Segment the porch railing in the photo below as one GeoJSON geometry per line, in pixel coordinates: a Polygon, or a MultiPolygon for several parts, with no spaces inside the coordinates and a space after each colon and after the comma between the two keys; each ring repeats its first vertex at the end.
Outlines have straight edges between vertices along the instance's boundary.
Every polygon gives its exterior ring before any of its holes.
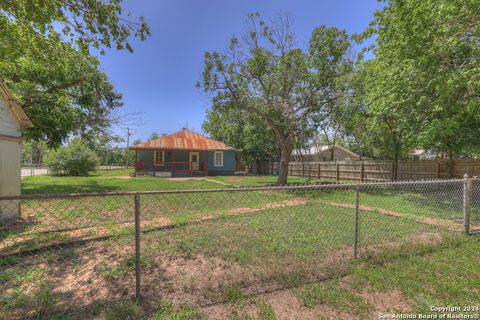
{"type": "Polygon", "coordinates": [[[190,162],[170,162],[156,163],[152,160],[138,160],[135,165],[135,169],[138,171],[168,172],[180,172],[203,171],[208,171],[208,162],[200,162],[196,163],[190,162]]]}

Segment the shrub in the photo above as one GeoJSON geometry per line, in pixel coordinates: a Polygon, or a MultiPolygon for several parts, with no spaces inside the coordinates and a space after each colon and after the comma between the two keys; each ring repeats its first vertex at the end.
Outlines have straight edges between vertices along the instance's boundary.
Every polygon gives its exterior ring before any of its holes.
{"type": "Polygon", "coordinates": [[[67,146],[61,147],[57,150],[49,152],[46,164],[52,172],[56,174],[63,174],[73,176],[84,176],[95,171],[98,164],[98,158],[94,151],[90,150],[80,139],[75,139],[67,146]]]}

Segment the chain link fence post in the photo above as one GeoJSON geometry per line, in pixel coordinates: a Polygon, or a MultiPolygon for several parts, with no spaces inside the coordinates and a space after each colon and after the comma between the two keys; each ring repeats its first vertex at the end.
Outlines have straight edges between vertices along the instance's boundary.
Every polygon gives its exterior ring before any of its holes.
{"type": "Polygon", "coordinates": [[[471,207],[472,189],[472,179],[469,178],[468,174],[464,174],[464,185],[463,204],[463,212],[464,216],[463,218],[464,226],[464,230],[465,234],[470,234],[470,211],[471,207]]]}
{"type": "Polygon", "coordinates": [[[359,190],[360,186],[356,184],[355,191],[355,213],[354,232],[353,255],[354,259],[356,259],[358,254],[357,255],[358,247],[358,235],[359,215],[359,190]]]}
{"type": "Polygon", "coordinates": [[[135,207],[135,275],[136,293],[135,295],[137,302],[140,302],[141,297],[140,288],[140,271],[141,273],[140,264],[140,194],[136,193],[134,197],[135,207]]]}

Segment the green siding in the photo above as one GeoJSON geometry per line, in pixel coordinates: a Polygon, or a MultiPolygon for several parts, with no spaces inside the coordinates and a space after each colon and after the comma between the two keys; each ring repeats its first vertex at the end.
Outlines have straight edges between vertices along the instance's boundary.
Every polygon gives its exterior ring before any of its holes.
{"type": "Polygon", "coordinates": [[[141,160],[145,161],[146,160],[153,160],[153,151],[149,150],[139,150],[138,153],[138,159],[141,160]]]}
{"type": "Polygon", "coordinates": [[[209,155],[208,168],[209,174],[210,172],[213,174],[217,173],[228,174],[233,174],[235,171],[235,166],[236,162],[235,157],[235,151],[223,151],[223,166],[219,167],[215,167],[214,164],[214,152],[210,150],[209,155]]]}
{"type": "MultiPolygon", "coordinates": [[[[214,152],[209,150],[208,155],[208,170],[209,174],[226,174],[226,175],[234,173],[236,164],[235,155],[235,151],[223,151],[224,157],[223,166],[219,167],[214,167],[214,152]]],[[[175,157],[175,162],[189,162],[189,152],[185,151],[165,151],[165,162],[173,162],[175,157]],[[173,155],[175,152],[175,156],[173,155]]],[[[138,150],[138,159],[142,161],[148,160],[152,161],[154,158],[154,154],[153,150],[138,150]]],[[[206,162],[206,153],[203,151],[199,151],[200,162],[206,162]]]]}

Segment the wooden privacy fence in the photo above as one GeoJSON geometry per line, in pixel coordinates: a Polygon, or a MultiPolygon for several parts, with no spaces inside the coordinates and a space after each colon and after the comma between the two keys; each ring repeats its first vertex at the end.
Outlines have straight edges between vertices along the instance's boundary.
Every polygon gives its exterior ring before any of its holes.
{"type": "MultiPolygon", "coordinates": [[[[332,162],[290,162],[288,168],[288,172],[290,176],[300,176],[327,180],[344,181],[354,181],[365,182],[418,180],[437,179],[462,178],[465,173],[471,176],[480,176],[480,160],[475,159],[461,160],[453,160],[452,173],[450,175],[449,160],[407,160],[398,161],[397,165],[392,161],[364,161],[346,162],[342,161],[332,162]]],[[[250,167],[251,173],[264,174],[278,174],[278,162],[267,162],[250,167]]]]}

